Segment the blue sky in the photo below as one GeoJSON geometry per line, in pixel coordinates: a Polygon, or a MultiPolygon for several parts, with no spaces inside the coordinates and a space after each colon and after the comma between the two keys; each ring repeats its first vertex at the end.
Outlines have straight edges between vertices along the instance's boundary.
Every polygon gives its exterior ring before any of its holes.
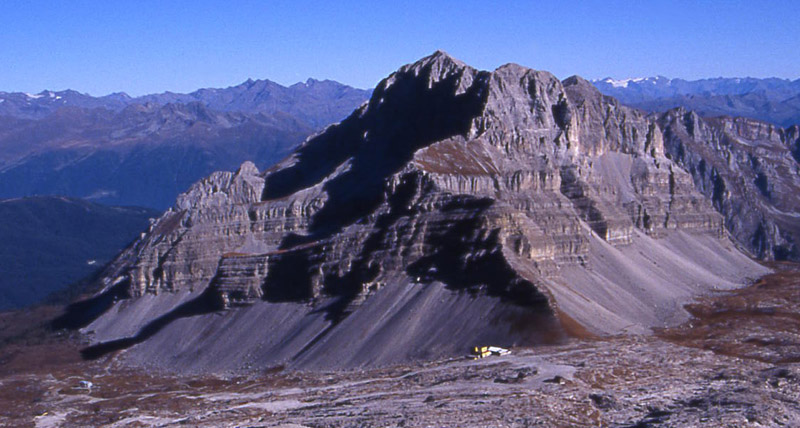
{"type": "Polygon", "coordinates": [[[165,91],[187,92],[202,87],[226,87],[251,78],[267,78],[287,85],[310,77],[332,79],[358,87],[369,87],[400,66],[441,49],[478,68],[491,69],[508,62],[550,71],[562,79],[576,73],[587,78],[652,76],[657,74],[681,78],[771,76],[795,79],[800,77],[800,24],[800,1],[537,1],[519,2],[451,1],[363,2],[346,0],[317,2],[301,1],[70,1],[0,0],[0,90],[33,92],[71,88],[97,96],[122,90],[134,95],[165,91]]]}

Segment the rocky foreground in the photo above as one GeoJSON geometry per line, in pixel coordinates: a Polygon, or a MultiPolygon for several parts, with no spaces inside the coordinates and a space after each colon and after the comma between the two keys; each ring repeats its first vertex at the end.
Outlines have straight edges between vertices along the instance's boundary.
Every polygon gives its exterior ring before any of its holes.
{"type": "MultiPolygon", "coordinates": [[[[459,358],[363,370],[295,371],[278,367],[235,377],[179,376],[128,368],[114,354],[91,362],[80,360],[75,341],[47,336],[37,339],[28,331],[0,348],[0,425],[48,427],[100,426],[113,427],[171,426],[227,427],[439,426],[467,427],[586,426],[648,427],[653,426],[798,426],[800,420],[800,276],[795,265],[772,265],[780,270],[746,289],[704,298],[687,307],[696,316],[688,323],[647,336],[626,336],[574,340],[563,345],[514,349],[512,355],[478,360],[459,358]]],[[[12,331],[18,316],[2,318],[4,332],[12,331]]]]}

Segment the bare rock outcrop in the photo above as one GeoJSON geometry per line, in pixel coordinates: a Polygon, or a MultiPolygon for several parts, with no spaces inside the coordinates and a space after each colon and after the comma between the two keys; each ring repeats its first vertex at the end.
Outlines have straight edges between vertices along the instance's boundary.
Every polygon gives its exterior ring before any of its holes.
{"type": "Polygon", "coordinates": [[[692,112],[681,109],[675,109],[658,116],[657,122],[665,135],[667,152],[671,159],[692,174],[696,188],[711,200],[714,206],[724,216],[727,229],[741,244],[759,258],[782,260],[800,260],[800,158],[800,132],[798,127],[782,128],[752,119],[724,117],[705,119],[692,112]]]}
{"type": "Polygon", "coordinates": [[[216,370],[288,364],[307,368],[379,364],[462,353],[475,341],[491,341],[500,345],[531,344],[558,340],[568,334],[636,332],[686,319],[680,303],[708,289],[735,287],[766,271],[732,247],[721,215],[694,185],[691,175],[666,156],[664,134],[653,120],[602,95],[581,77],[560,81],[551,74],[510,64],[491,72],[476,70],[440,51],[394,73],[379,83],[370,100],[342,122],[307,140],[295,154],[262,173],[246,163],[235,173],[216,173],[191,188],[109,271],[103,281],[124,296],[84,329],[98,345],[89,350],[94,355],[126,347],[129,361],[195,370],[216,370]]]}

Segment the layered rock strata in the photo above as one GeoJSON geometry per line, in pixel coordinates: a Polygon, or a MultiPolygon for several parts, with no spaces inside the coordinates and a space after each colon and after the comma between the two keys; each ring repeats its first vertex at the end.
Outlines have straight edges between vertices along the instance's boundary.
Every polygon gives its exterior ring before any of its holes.
{"type": "Polygon", "coordinates": [[[681,109],[675,109],[658,116],[658,124],[665,135],[667,154],[679,165],[690,172],[698,190],[707,196],[718,211],[723,214],[728,230],[744,246],[759,258],[800,261],[800,155],[800,126],[782,128],[752,119],[723,117],[704,119],[692,112],[681,109]]]}
{"type": "Polygon", "coordinates": [[[439,52],[397,71],[379,83],[370,100],[342,122],[307,140],[294,155],[263,173],[247,162],[235,173],[217,173],[193,186],[106,274],[107,292],[123,297],[86,328],[98,343],[92,354],[128,347],[131,361],[197,369],[227,369],[288,363],[308,367],[378,364],[464,353],[475,340],[507,345],[552,342],[569,333],[639,331],[685,318],[680,303],[707,289],[737,287],[765,270],[734,249],[725,232],[723,218],[694,186],[691,175],[666,156],[662,128],[643,114],[604,96],[578,76],[561,82],[549,73],[510,64],[491,72],[477,70],[439,52]]]}

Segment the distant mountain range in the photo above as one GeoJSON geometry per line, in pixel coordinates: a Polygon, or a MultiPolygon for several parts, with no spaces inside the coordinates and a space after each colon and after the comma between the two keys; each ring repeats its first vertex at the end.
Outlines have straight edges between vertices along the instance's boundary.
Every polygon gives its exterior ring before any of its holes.
{"type": "Polygon", "coordinates": [[[47,296],[90,274],[103,266],[147,228],[149,218],[158,216],[158,211],[142,208],[104,206],[77,199],[49,196],[0,201],[0,290],[0,310],[21,307],[38,302],[47,296]]]}
{"type": "Polygon", "coordinates": [[[172,205],[177,194],[187,189],[190,184],[214,171],[234,168],[247,159],[253,159],[261,166],[270,165],[284,156],[314,130],[311,126],[288,114],[251,114],[213,111],[195,101],[189,104],[131,105],[119,112],[103,109],[63,108],[40,120],[0,117],[0,198],[53,194],[84,198],[108,204],[146,206],[162,210],[172,205]]]}
{"type": "Polygon", "coordinates": [[[624,104],[651,112],[661,112],[677,107],[681,107],[692,110],[705,117],[724,116],[738,116],[752,118],[769,122],[782,126],[789,126],[800,123],[800,79],[794,80],[771,78],[718,78],[689,81],[681,79],[671,79],[661,76],[657,77],[618,79],[607,78],[591,81],[603,94],[615,97],[624,104]]]}
{"type": "Polygon", "coordinates": [[[227,112],[260,113],[270,114],[287,113],[317,128],[341,120],[368,97],[371,91],[358,89],[329,80],[318,80],[312,79],[286,87],[269,80],[255,80],[249,79],[241,84],[226,88],[203,88],[188,94],[168,92],[132,97],[123,92],[97,97],[71,90],[57,91],[46,90],[37,94],[0,92],[0,115],[31,119],[41,119],[64,107],[77,107],[87,109],[100,108],[117,112],[130,105],[151,103],[156,105],[200,103],[209,109],[227,112]]]}
{"type": "Polygon", "coordinates": [[[370,96],[370,91],[357,89],[335,82],[311,80],[286,87],[267,80],[248,81],[225,89],[201,89],[189,94],[164,93],[132,98],[123,93],[95,97],[69,90],[60,92],[44,91],[38,94],[0,92],[0,198],[59,194],[119,205],[134,205],[165,209],[192,183],[214,171],[234,169],[245,160],[252,160],[260,167],[268,167],[285,156],[315,130],[342,119],[370,96]]]}

